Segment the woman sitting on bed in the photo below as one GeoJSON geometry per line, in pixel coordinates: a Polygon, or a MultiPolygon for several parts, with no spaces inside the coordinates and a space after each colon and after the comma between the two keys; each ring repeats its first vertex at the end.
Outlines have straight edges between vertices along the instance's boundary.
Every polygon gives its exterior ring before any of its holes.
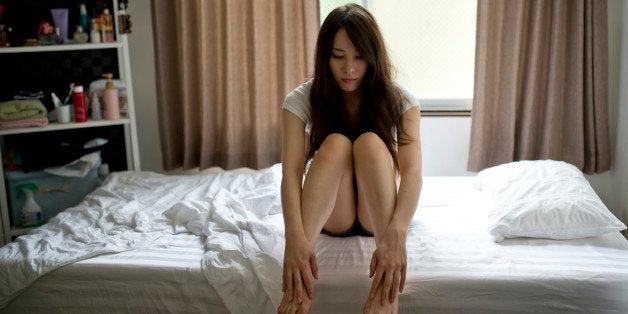
{"type": "Polygon", "coordinates": [[[391,67],[380,31],[372,15],[360,5],[351,4],[332,10],[322,25],[317,40],[314,78],[298,87],[287,96],[283,106],[283,150],[282,154],[283,174],[281,189],[286,236],[283,278],[284,295],[278,310],[282,313],[309,312],[314,292],[311,278],[317,278],[317,265],[314,247],[320,232],[333,236],[374,236],[376,247],[371,260],[370,275],[373,279],[370,294],[365,301],[364,312],[396,312],[398,303],[397,294],[403,291],[406,271],[406,240],[408,229],[416,208],[421,188],[421,156],[419,132],[420,113],[416,99],[391,80],[391,67]]]}

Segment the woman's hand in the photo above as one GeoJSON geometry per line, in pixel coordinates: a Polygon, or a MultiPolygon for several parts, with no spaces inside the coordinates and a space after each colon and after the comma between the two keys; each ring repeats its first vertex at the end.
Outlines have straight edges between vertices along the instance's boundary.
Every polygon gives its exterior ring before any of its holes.
{"type": "Polygon", "coordinates": [[[383,284],[382,297],[382,305],[394,302],[398,293],[402,292],[405,284],[407,263],[406,242],[406,232],[392,226],[389,226],[383,236],[378,242],[371,261],[369,277],[374,277],[370,292],[369,299],[373,299],[380,284],[383,284]]]}
{"type": "Polygon", "coordinates": [[[300,303],[303,301],[304,291],[310,300],[313,298],[313,286],[311,278],[318,279],[316,257],[313,246],[303,235],[299,236],[286,237],[286,246],[284,255],[283,278],[283,285],[282,290],[288,297],[290,301],[296,299],[300,303]]]}

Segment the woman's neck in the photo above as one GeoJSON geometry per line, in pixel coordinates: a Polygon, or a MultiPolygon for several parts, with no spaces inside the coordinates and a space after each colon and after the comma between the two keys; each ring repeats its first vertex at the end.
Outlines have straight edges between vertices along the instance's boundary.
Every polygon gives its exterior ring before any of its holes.
{"type": "Polygon", "coordinates": [[[344,95],[344,101],[348,111],[351,116],[359,112],[360,102],[360,97],[357,92],[345,92],[344,95]]]}
{"type": "Polygon", "coordinates": [[[344,93],[344,100],[348,115],[349,115],[349,119],[352,129],[357,129],[359,119],[360,111],[360,98],[357,92],[352,92],[348,93],[344,93]]]}

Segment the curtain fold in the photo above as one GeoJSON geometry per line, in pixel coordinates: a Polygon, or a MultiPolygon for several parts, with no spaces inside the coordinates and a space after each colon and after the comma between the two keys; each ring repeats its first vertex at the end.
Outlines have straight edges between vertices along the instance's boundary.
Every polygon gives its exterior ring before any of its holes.
{"type": "Polygon", "coordinates": [[[608,33],[606,0],[478,0],[474,98],[468,170],[475,171],[510,161],[533,159],[547,159],[562,160],[575,165],[586,173],[603,172],[610,168],[610,143],[608,117],[608,33]]]}
{"type": "Polygon", "coordinates": [[[313,69],[313,55],[318,26],[317,2],[305,0],[280,0],[266,1],[244,0],[178,0],[174,1],[152,1],[153,24],[156,62],[158,111],[164,169],[188,168],[218,166],[228,169],[243,167],[261,168],[280,161],[281,149],[281,105],[287,93],[308,78],[313,69]]]}

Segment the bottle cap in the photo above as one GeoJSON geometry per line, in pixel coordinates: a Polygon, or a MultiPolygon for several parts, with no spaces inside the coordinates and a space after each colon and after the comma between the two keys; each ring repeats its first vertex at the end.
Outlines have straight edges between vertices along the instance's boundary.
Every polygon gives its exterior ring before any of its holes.
{"type": "Polygon", "coordinates": [[[113,76],[113,74],[111,73],[105,73],[101,75],[107,79],[106,85],[106,89],[115,89],[115,86],[112,80],[113,76]]]}
{"type": "Polygon", "coordinates": [[[22,191],[26,190],[31,191],[37,191],[38,189],[38,187],[33,183],[29,183],[31,182],[27,183],[21,184],[16,187],[17,190],[22,190],[22,191]]]}
{"type": "Polygon", "coordinates": [[[80,84],[75,84],[73,88],[73,91],[76,92],[83,92],[84,90],[83,86],[80,84]]]}

